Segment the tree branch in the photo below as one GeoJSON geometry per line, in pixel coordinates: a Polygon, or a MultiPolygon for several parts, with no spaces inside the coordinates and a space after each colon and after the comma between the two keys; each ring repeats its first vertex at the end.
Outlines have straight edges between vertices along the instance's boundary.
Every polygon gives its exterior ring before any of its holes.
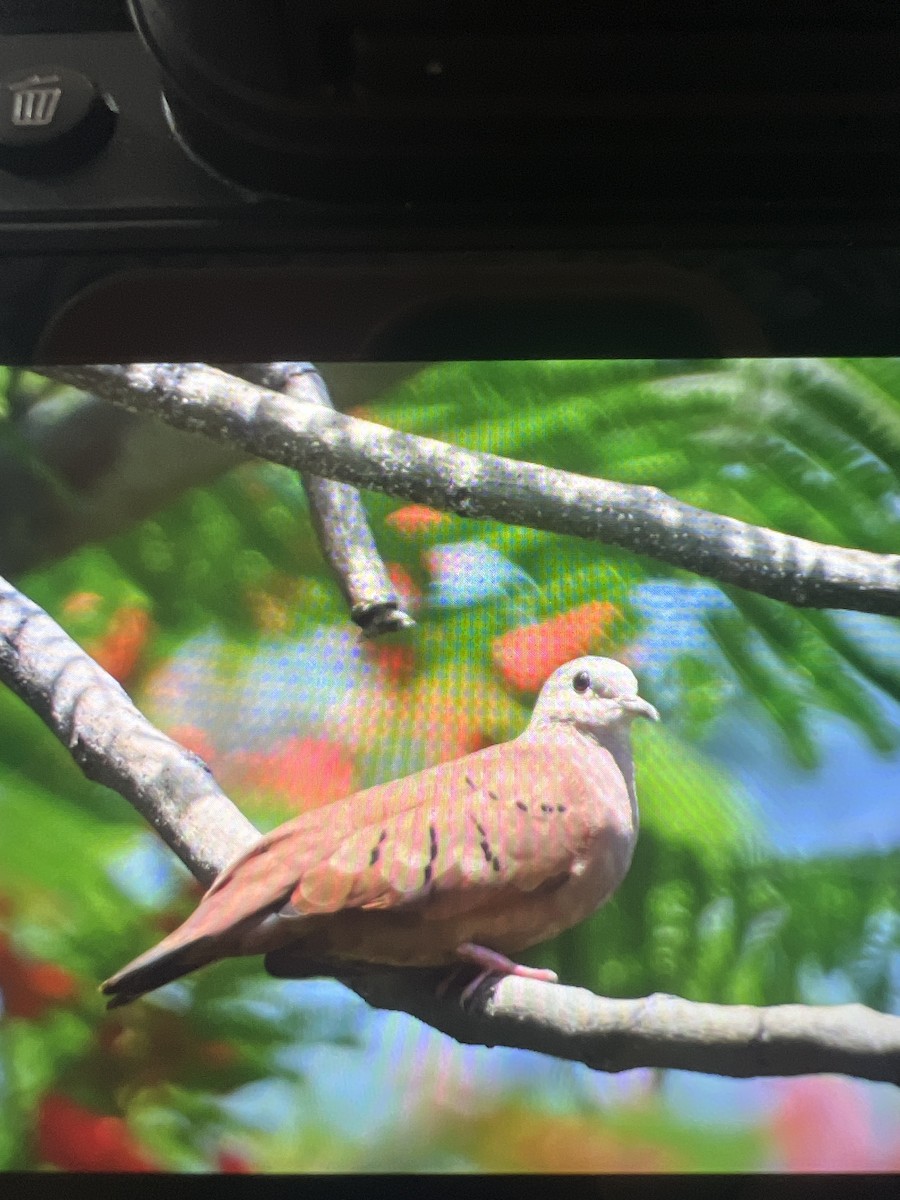
{"type": "Polygon", "coordinates": [[[155,728],[135,707],[119,684],[85,653],[46,613],[6,581],[0,579],[0,681],[10,687],[44,722],[69,751],[87,778],[103,783],[123,796],[154,828],[198,880],[208,885],[229,862],[260,838],[258,832],[216,785],[206,764],[155,728]]]}
{"type": "MultiPolygon", "coordinates": [[[[251,457],[235,445],[181,432],[152,415],[139,416],[91,395],[71,393],[45,398],[27,406],[15,406],[15,416],[0,425],[0,574],[13,578],[65,555],[88,542],[99,542],[118,534],[150,516],[192,487],[210,485],[226,472],[251,457]]],[[[319,369],[329,393],[344,408],[365,402],[422,368],[424,364],[333,364],[319,369]]],[[[373,594],[381,595],[381,587],[372,585],[373,594]]]]}
{"type": "MultiPolygon", "coordinates": [[[[464,1043],[523,1047],[613,1072],[640,1066],[669,1067],[737,1076],[838,1072],[900,1084],[900,1019],[857,1005],[815,1008],[794,1005],[766,1008],[715,1006],[660,995],[638,1000],[608,1000],[584,990],[514,978],[483,986],[464,1011],[453,993],[437,1000],[432,972],[374,971],[342,980],[374,1006],[408,1012],[464,1043]]],[[[197,878],[204,884],[258,839],[258,832],[217,786],[202,761],[155,729],[137,710],[120,686],[83,652],[47,614],[5,581],[0,579],[0,679],[22,698],[69,749],[86,775],[116,790],[143,815],[197,878]]],[[[290,975],[289,955],[278,956],[290,975]]]]}
{"type": "Polygon", "coordinates": [[[648,1067],[688,1070],[735,1077],[837,1073],[900,1085],[900,1017],[881,1013],[860,1004],[816,1007],[795,1004],[766,1007],[730,1006],[694,1002],[661,993],[638,999],[607,999],[583,989],[510,976],[484,985],[465,1012],[451,996],[449,1002],[436,1000],[432,991],[412,981],[379,973],[348,983],[373,1006],[407,1012],[464,1043],[528,1049],[609,1072],[648,1067]]]}
{"type": "MultiPolygon", "coordinates": [[[[308,499],[312,520],[324,557],[331,567],[350,609],[351,618],[369,638],[412,626],[416,623],[402,608],[379,553],[358,491],[352,486],[301,472],[301,481],[308,499]]],[[[334,408],[326,384],[311,363],[278,362],[265,364],[241,364],[225,369],[248,381],[298,400],[314,403],[333,412],[334,408]]]]}
{"type": "Polygon", "coordinates": [[[179,428],[235,443],[259,457],[317,475],[446,509],[468,517],[487,518],[601,541],[798,606],[843,608],[900,616],[900,555],[884,555],[814,542],[697,509],[652,487],[621,484],[453,447],[435,440],[395,432],[259,388],[201,364],[132,364],[124,366],[58,367],[43,369],[48,376],[90,390],[133,411],[152,412],[179,428]]]}

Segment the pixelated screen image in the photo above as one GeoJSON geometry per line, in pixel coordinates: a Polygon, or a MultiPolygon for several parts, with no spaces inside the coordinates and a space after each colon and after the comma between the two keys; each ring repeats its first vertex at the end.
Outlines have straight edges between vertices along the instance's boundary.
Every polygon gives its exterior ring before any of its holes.
{"type": "Polygon", "coordinates": [[[900,358],[287,364],[136,375],[0,369],[0,862],[0,1168],[7,1171],[318,1172],[652,1172],[887,1171],[900,1169],[898,1070],[900,1006],[900,358]],[[145,977],[110,1010],[97,988],[188,920],[216,871],[252,844],[252,832],[189,804],[203,760],[225,796],[261,834],[308,813],[303,833],[228,885],[235,916],[176,959],[174,975],[145,977]],[[457,935],[559,979],[491,976],[479,955],[392,973],[382,960],[435,947],[457,935]],[[268,974],[250,934],[311,939],[295,979],[268,974]],[[344,797],[473,755],[473,761],[367,800],[348,818],[344,797]],[[184,795],[181,860],[146,815],[161,796],[170,828],[184,795]],[[129,741],[119,685],[161,738],[129,741]],[[639,813],[610,851],[596,829],[635,818],[625,797],[631,759],[639,813]],[[530,774],[509,744],[527,729],[547,753],[530,774]],[[619,722],[614,733],[579,716],[588,700],[619,722]],[[578,881],[605,873],[609,886],[586,903],[578,881]],[[769,1006],[800,1005],[788,1038],[769,1006]],[[724,1024],[696,1027],[696,1004],[714,1005],[724,1024]],[[536,936],[508,935],[526,904],[536,936]],[[346,472],[339,487],[314,474],[315,462],[346,472]],[[321,426],[305,421],[311,386],[318,390],[321,426]],[[633,672],[642,700],[619,705],[633,672]],[[281,400],[249,403],[260,381],[281,400]],[[291,439],[313,448],[296,470],[291,439]],[[583,672],[553,674],[584,657],[583,672]]]}

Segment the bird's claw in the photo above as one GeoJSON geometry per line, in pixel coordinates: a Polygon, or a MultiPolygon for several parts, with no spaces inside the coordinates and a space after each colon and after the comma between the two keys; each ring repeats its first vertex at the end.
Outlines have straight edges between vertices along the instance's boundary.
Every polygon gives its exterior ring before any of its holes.
{"type": "MultiPolygon", "coordinates": [[[[530,967],[516,963],[499,953],[473,943],[462,943],[457,949],[456,953],[463,961],[481,967],[477,975],[462,991],[460,997],[460,1005],[464,1007],[484,982],[493,974],[501,978],[511,975],[552,983],[559,982],[556,973],[548,969],[530,967]]],[[[461,968],[456,966],[439,985],[436,992],[438,1000],[444,996],[453,980],[458,976],[461,968]]]]}

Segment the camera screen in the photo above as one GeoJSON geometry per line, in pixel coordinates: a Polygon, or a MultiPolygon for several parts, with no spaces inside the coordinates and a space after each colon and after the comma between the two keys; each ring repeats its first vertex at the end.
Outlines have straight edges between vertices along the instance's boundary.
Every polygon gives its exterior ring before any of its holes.
{"type": "Polygon", "coordinates": [[[900,1003],[900,559],[900,358],[205,364],[0,370],[0,772],[0,1168],[16,1170],[246,1172],[629,1172],[888,1171],[900,1167],[900,1103],[895,1089],[900,1003]],[[197,932],[129,976],[130,964],[193,919],[197,932]],[[243,862],[199,904],[218,872],[245,853],[243,862]]]}

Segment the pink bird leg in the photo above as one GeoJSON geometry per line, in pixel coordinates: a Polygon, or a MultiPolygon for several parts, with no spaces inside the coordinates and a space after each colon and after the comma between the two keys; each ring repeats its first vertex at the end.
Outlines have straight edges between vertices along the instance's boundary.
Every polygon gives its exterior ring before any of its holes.
{"type": "MultiPolygon", "coordinates": [[[[552,970],[530,967],[516,963],[499,953],[472,943],[463,943],[457,947],[456,953],[459,957],[482,968],[478,975],[463,991],[459,1003],[464,1004],[474,993],[483,981],[492,974],[498,974],[502,976],[513,975],[550,983],[558,983],[558,976],[552,970]]],[[[437,989],[437,997],[442,996],[452,980],[460,970],[456,967],[437,989]]]]}

